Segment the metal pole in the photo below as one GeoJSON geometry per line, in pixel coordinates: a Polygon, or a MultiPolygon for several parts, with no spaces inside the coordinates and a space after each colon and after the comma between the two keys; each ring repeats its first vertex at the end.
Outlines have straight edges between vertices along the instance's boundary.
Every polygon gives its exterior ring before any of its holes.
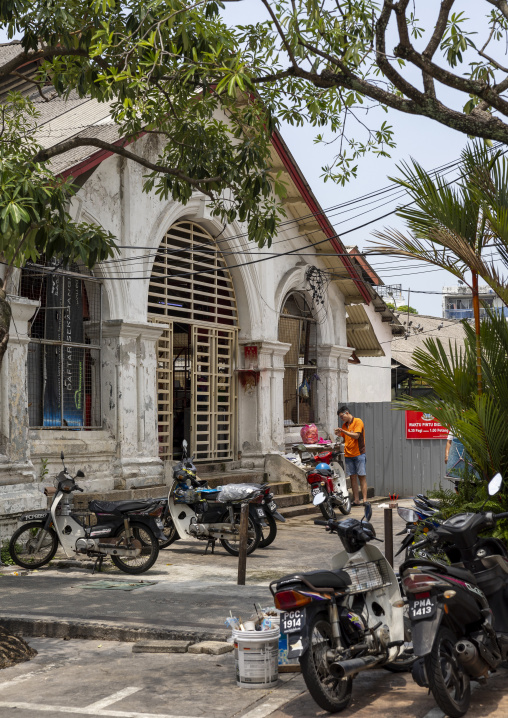
{"type": "Polygon", "coordinates": [[[479,302],[478,279],[478,273],[473,271],[472,274],[472,299],[475,323],[476,347],[476,362],[477,384],[477,392],[480,396],[482,393],[482,378],[481,355],[480,326],[480,309],[479,302]]]}
{"type": "Polygon", "coordinates": [[[248,527],[249,505],[248,503],[242,503],[240,517],[239,553],[238,574],[238,578],[237,585],[245,585],[246,575],[247,544],[248,536],[248,527]]]}
{"type": "Polygon", "coordinates": [[[393,549],[393,516],[391,508],[384,508],[384,529],[385,551],[385,555],[386,559],[392,567],[394,562],[393,549]]]}

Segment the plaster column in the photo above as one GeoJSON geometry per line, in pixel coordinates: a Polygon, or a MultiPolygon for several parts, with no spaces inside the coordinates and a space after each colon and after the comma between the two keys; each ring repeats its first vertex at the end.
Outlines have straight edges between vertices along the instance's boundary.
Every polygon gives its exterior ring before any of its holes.
{"type": "Polygon", "coordinates": [[[0,380],[1,394],[1,426],[5,453],[0,454],[0,516],[4,531],[0,535],[10,531],[12,534],[14,516],[11,523],[7,517],[27,510],[46,507],[46,500],[38,485],[36,473],[30,458],[30,450],[27,381],[27,362],[29,338],[28,323],[38,306],[39,302],[19,297],[9,296],[12,313],[8,346],[3,361],[0,380]]]}
{"type": "Polygon", "coordinates": [[[244,397],[244,404],[253,403],[255,398],[256,422],[254,418],[251,405],[251,411],[240,411],[240,444],[243,456],[262,456],[273,450],[282,450],[284,446],[284,418],[283,395],[284,357],[290,348],[291,344],[275,341],[266,341],[246,340],[239,343],[243,345],[258,346],[258,358],[259,380],[254,394],[249,397],[244,397]]]}
{"type": "Polygon", "coordinates": [[[157,409],[157,388],[156,384],[157,356],[156,342],[167,325],[146,323],[130,323],[119,319],[105,321],[102,327],[103,347],[102,366],[103,412],[105,426],[116,439],[116,458],[114,465],[116,488],[130,488],[163,483],[163,464],[158,454],[157,409]]]}
{"type": "Polygon", "coordinates": [[[353,350],[351,348],[334,345],[318,345],[317,372],[319,379],[317,383],[317,422],[322,428],[324,432],[334,438],[334,430],[337,426],[337,413],[339,402],[347,402],[347,361],[353,350]]]}

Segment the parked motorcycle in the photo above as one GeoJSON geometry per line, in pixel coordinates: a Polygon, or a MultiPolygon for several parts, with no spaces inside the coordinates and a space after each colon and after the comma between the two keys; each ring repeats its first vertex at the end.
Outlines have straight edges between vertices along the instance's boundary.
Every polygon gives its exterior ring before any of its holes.
{"type": "MultiPolygon", "coordinates": [[[[415,548],[428,546],[431,555],[428,559],[412,558],[400,565],[403,589],[408,598],[414,651],[418,658],[413,667],[413,678],[418,685],[429,688],[442,711],[453,718],[458,718],[466,713],[470,704],[470,681],[486,682],[489,672],[495,670],[508,656],[508,552],[503,542],[494,538],[481,538],[479,534],[495,525],[498,520],[508,517],[508,512],[497,514],[482,511],[455,515],[428,532],[415,548]],[[435,559],[439,552],[445,552],[450,565],[435,559]]],[[[502,481],[501,474],[497,474],[488,485],[491,497],[500,491],[502,481]]]]}
{"type": "Polygon", "coordinates": [[[213,489],[206,488],[207,481],[196,479],[196,469],[192,459],[185,458],[173,467],[173,482],[168,494],[167,509],[176,533],[172,536],[183,538],[187,536],[207,541],[214,551],[215,541],[219,540],[223,548],[229,553],[235,556],[239,555],[240,505],[246,501],[249,505],[247,555],[251,553],[258,547],[262,537],[261,525],[265,517],[265,511],[262,505],[256,503],[261,496],[261,490],[252,484],[231,484],[213,489]]]}
{"type": "MultiPolygon", "coordinates": [[[[85,476],[81,470],[73,478],[65,466],[56,479],[57,488],[49,511],[35,511],[23,515],[20,520],[25,523],[12,535],[9,545],[10,556],[15,563],[23,568],[36,569],[46,564],[55,556],[59,543],[67,557],[83,554],[95,558],[100,565],[105,557],[110,556],[113,563],[125,573],[137,574],[147,571],[156,561],[159,550],[158,539],[162,536],[160,516],[162,510],[156,501],[120,501],[116,502],[94,501],[89,502],[89,511],[96,515],[97,523],[93,526],[85,526],[82,517],[73,512],[73,491],[83,491],[74,480],[85,476]]],[[[64,456],[62,451],[61,458],[63,463],[64,456]]]]}
{"type": "Polygon", "coordinates": [[[353,676],[361,671],[395,661],[404,649],[403,601],[395,573],[378,548],[368,544],[377,538],[370,520],[373,509],[366,503],[363,520],[348,518],[340,522],[315,520],[315,524],[327,526],[327,530],[338,535],[345,549],[332,557],[332,570],[319,570],[285,576],[270,584],[276,607],[281,610],[280,631],[288,635],[288,658],[299,657],[302,673],[309,692],[320,707],[330,712],[337,712],[346,708],[351,698],[353,676]]]}
{"type": "Polygon", "coordinates": [[[345,476],[334,471],[328,462],[333,460],[339,454],[334,452],[330,451],[315,456],[314,460],[318,462],[316,466],[308,471],[306,475],[307,481],[311,488],[311,494],[314,505],[318,505],[325,519],[336,519],[335,509],[338,508],[341,513],[345,515],[349,514],[351,510],[351,502],[347,488],[346,480],[345,476]]]}

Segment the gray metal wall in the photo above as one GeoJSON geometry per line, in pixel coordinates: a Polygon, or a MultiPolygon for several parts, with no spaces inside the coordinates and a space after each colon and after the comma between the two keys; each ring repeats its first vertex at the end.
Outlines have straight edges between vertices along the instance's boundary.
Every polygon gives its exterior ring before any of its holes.
{"type": "Polygon", "coordinates": [[[443,478],[445,471],[444,456],[446,440],[416,439],[406,440],[405,435],[405,411],[394,410],[391,403],[348,403],[352,415],[359,418],[365,423],[365,429],[368,485],[374,487],[376,495],[388,496],[391,492],[406,497],[425,492],[438,486],[441,481],[444,488],[452,488],[451,483],[443,478]]]}

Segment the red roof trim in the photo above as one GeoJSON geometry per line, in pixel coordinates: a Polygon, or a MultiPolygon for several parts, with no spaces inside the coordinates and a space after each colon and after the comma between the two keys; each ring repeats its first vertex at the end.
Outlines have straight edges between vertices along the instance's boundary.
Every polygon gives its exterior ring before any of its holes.
{"type": "MultiPolygon", "coordinates": [[[[333,248],[338,255],[347,254],[345,248],[330,223],[317,203],[311,195],[292,159],[289,157],[278,133],[274,132],[272,136],[272,143],[279,156],[290,176],[308,207],[310,211],[315,217],[324,233],[329,240],[333,248]]],[[[340,258],[360,293],[368,305],[372,299],[367,289],[359,278],[351,260],[348,256],[341,256],[340,258]]]]}
{"type": "MultiPolygon", "coordinates": [[[[64,178],[71,176],[75,178],[95,167],[111,156],[116,154],[114,152],[105,150],[100,150],[89,157],[72,167],[58,174],[64,178]]],[[[125,146],[133,142],[133,139],[126,140],[124,139],[120,139],[113,143],[114,146],[125,146]]],[[[135,138],[137,139],[145,135],[147,133],[142,132],[135,138]]]]}

